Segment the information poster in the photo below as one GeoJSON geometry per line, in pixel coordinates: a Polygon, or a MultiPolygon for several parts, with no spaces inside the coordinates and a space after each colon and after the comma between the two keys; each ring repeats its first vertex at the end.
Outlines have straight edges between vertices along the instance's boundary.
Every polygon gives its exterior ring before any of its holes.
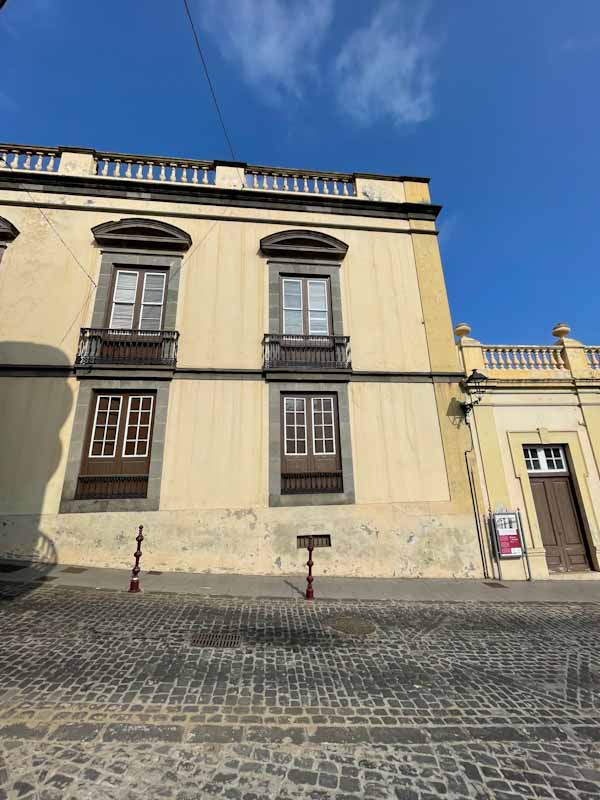
{"type": "Polygon", "coordinates": [[[522,544],[516,513],[496,513],[494,516],[494,525],[497,537],[498,551],[499,558],[508,558],[521,557],[523,553],[522,544]]]}

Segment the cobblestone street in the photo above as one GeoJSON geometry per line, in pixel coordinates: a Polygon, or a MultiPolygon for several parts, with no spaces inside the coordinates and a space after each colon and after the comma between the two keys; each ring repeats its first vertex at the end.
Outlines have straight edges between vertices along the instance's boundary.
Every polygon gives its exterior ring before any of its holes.
{"type": "Polygon", "coordinates": [[[178,798],[220,797],[241,800],[264,798],[514,798],[598,799],[600,793],[600,604],[417,603],[365,601],[244,600],[111,592],[45,587],[21,595],[19,586],[4,584],[0,610],[0,798],[178,798]]]}

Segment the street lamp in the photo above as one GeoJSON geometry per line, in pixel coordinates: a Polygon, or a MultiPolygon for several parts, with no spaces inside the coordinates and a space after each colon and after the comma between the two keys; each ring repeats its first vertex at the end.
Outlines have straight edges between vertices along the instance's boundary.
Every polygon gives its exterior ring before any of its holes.
{"type": "Polygon", "coordinates": [[[488,377],[474,368],[471,374],[463,381],[461,385],[471,399],[470,402],[462,402],[461,405],[465,414],[466,419],[473,407],[481,402],[485,389],[488,377]]]}

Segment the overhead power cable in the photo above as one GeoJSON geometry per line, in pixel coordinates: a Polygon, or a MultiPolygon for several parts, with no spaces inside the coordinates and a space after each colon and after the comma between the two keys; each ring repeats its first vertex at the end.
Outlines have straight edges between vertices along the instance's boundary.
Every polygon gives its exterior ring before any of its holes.
{"type": "Polygon", "coordinates": [[[210,76],[206,60],[204,56],[189,7],[188,0],[183,0],[187,16],[189,20],[196,46],[204,71],[206,78],[223,131],[233,162],[237,160],[224,120],[210,76]]]}
{"type": "MultiPolygon", "coordinates": [[[[66,249],[78,266],[86,276],[94,287],[97,287],[97,283],[77,257],[73,251],[65,241],[57,229],[39,205],[29,190],[23,185],[21,185],[21,189],[26,192],[32,202],[44,219],[48,225],[66,249]]],[[[0,160],[4,163],[4,165],[14,172],[13,168],[3,156],[0,156],[0,160]]]]}

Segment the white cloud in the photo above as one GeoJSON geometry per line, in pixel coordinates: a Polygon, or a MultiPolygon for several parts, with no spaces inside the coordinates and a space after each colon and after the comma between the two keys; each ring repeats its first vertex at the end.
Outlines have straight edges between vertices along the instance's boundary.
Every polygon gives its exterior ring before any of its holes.
{"type": "Polygon", "coordinates": [[[201,0],[198,6],[200,25],[214,37],[223,56],[230,60],[240,62],[244,79],[270,100],[279,100],[286,95],[301,96],[304,79],[317,75],[315,64],[321,42],[333,18],[334,0],[201,0]]]}
{"type": "Polygon", "coordinates": [[[354,31],[342,47],[337,57],[335,66],[338,100],[343,110],[362,124],[388,117],[398,126],[423,122],[433,115],[433,80],[432,63],[437,47],[424,29],[428,9],[427,4],[388,1],[382,4],[367,26],[354,31]]]}

